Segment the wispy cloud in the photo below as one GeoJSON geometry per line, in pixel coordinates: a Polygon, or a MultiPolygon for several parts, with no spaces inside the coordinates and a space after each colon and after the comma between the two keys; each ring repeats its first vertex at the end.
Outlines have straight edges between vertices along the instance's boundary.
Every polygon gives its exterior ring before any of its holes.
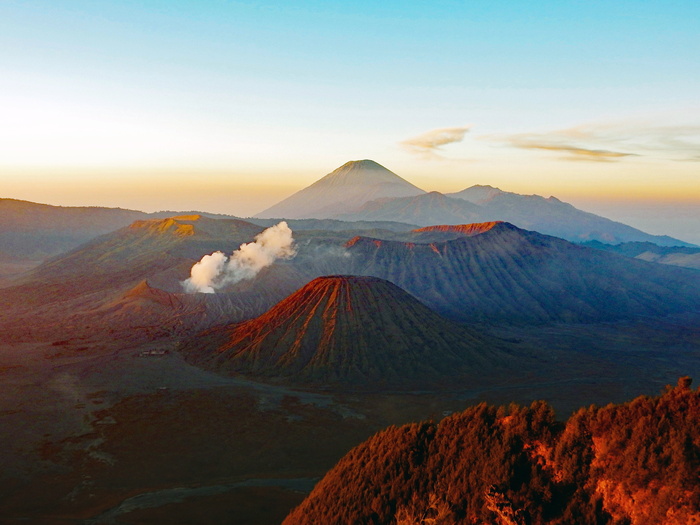
{"type": "Polygon", "coordinates": [[[646,122],[629,122],[623,122],[590,124],[542,133],[526,133],[507,135],[493,135],[479,137],[480,139],[504,143],[509,146],[521,149],[539,150],[564,153],[563,160],[574,161],[609,162],[619,161],[629,157],[652,157],[675,161],[692,162],[700,161],[700,126],[690,125],[662,125],[646,122]]]}
{"type": "Polygon", "coordinates": [[[400,143],[404,148],[413,153],[428,158],[443,158],[437,153],[443,146],[462,141],[465,135],[470,129],[470,127],[454,127],[452,128],[444,128],[432,130],[416,137],[405,140],[400,143]]]}
{"type": "Polygon", "coordinates": [[[548,141],[525,136],[520,138],[512,137],[510,144],[515,147],[523,149],[533,149],[565,153],[568,155],[561,157],[563,160],[576,161],[611,162],[616,161],[624,157],[633,156],[638,156],[634,153],[629,153],[600,149],[591,149],[564,143],[548,142],[548,141]]]}

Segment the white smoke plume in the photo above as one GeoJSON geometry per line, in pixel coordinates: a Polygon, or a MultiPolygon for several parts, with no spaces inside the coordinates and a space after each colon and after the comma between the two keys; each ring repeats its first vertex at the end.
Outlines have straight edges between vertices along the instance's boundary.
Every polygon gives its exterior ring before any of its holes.
{"type": "Polygon", "coordinates": [[[252,278],[262,269],[272,264],[278,259],[290,259],[296,255],[296,250],[292,233],[286,222],[282,221],[276,225],[268,228],[256,236],[254,242],[242,244],[230,257],[219,251],[210,255],[206,255],[192,267],[190,277],[181,283],[187,293],[213,293],[217,290],[227,285],[234,284],[242,280],[252,278]]]}

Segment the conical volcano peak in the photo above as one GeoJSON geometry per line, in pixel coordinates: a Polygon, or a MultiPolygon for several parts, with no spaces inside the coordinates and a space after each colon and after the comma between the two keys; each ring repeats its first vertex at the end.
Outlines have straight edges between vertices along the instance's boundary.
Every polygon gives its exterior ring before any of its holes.
{"type": "Polygon", "coordinates": [[[357,209],[368,202],[379,199],[408,197],[424,194],[424,191],[372,160],[365,159],[348,162],[302,190],[257,215],[257,217],[274,218],[328,218],[357,209]]]}
{"type": "Polygon", "coordinates": [[[267,313],[265,317],[265,324],[274,325],[280,317],[275,314],[292,310],[297,312],[302,308],[309,308],[309,312],[318,313],[324,311],[324,318],[335,318],[339,310],[352,310],[353,304],[362,304],[364,308],[377,311],[392,302],[401,299],[406,293],[388,281],[377,277],[348,275],[331,275],[316,278],[304,286],[267,313]],[[323,303],[323,308],[317,309],[319,302],[323,303]]]}
{"type": "Polygon", "coordinates": [[[419,193],[420,190],[394,173],[373,160],[360,160],[347,162],[312,185],[312,187],[316,186],[337,185],[361,185],[366,186],[386,183],[404,185],[415,188],[419,193]]]}
{"type": "Polygon", "coordinates": [[[384,305],[388,298],[405,293],[389,281],[377,277],[348,275],[330,275],[316,278],[300,289],[292,296],[286,299],[290,305],[297,307],[302,304],[306,304],[310,297],[318,298],[324,296],[326,312],[341,308],[352,308],[353,301],[362,301],[365,308],[376,309],[384,305]]]}
{"type": "Polygon", "coordinates": [[[334,275],[316,278],[259,317],[240,324],[210,330],[182,348],[190,361],[222,372],[266,377],[291,378],[295,381],[327,384],[344,383],[362,388],[380,383],[400,385],[442,381],[447,377],[468,373],[483,373],[502,366],[507,358],[483,336],[454,324],[439,316],[402,289],[386,280],[374,277],[334,275]]]}
{"type": "Polygon", "coordinates": [[[388,171],[385,167],[378,163],[372,160],[368,159],[361,160],[349,161],[334,171],[339,171],[345,169],[370,169],[388,171]]]}

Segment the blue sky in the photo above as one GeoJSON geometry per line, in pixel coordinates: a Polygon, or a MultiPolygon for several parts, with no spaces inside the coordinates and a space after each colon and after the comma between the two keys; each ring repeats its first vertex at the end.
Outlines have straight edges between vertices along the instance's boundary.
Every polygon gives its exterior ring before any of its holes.
{"type": "Polygon", "coordinates": [[[666,229],[655,233],[690,234],[700,226],[700,3],[696,1],[639,1],[611,2],[358,2],[6,1],[0,3],[0,99],[0,183],[3,196],[61,204],[100,204],[146,209],[201,208],[242,215],[251,214],[321,177],[349,159],[372,158],[425,189],[454,192],[479,182],[522,193],[553,194],[586,209],[619,219],[634,215],[637,227],[666,229]],[[676,204],[683,218],[644,224],[645,210],[676,204]],[[461,139],[436,144],[428,140],[437,130],[461,128],[461,139]]]}

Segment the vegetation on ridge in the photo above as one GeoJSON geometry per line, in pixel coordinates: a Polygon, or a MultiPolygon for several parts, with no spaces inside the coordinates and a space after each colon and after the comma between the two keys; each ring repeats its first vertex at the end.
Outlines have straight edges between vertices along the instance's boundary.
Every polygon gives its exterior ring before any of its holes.
{"type": "Polygon", "coordinates": [[[692,391],[690,378],[685,377],[659,397],[639,397],[625,404],[582,408],[564,424],[557,422],[549,404],[538,400],[530,406],[493,407],[483,403],[437,422],[426,422],[388,428],[349,452],[317,485],[307,499],[286,518],[285,524],[328,523],[419,524],[499,524],[503,525],[548,524],[675,525],[700,523],[700,390],[692,391]]]}

